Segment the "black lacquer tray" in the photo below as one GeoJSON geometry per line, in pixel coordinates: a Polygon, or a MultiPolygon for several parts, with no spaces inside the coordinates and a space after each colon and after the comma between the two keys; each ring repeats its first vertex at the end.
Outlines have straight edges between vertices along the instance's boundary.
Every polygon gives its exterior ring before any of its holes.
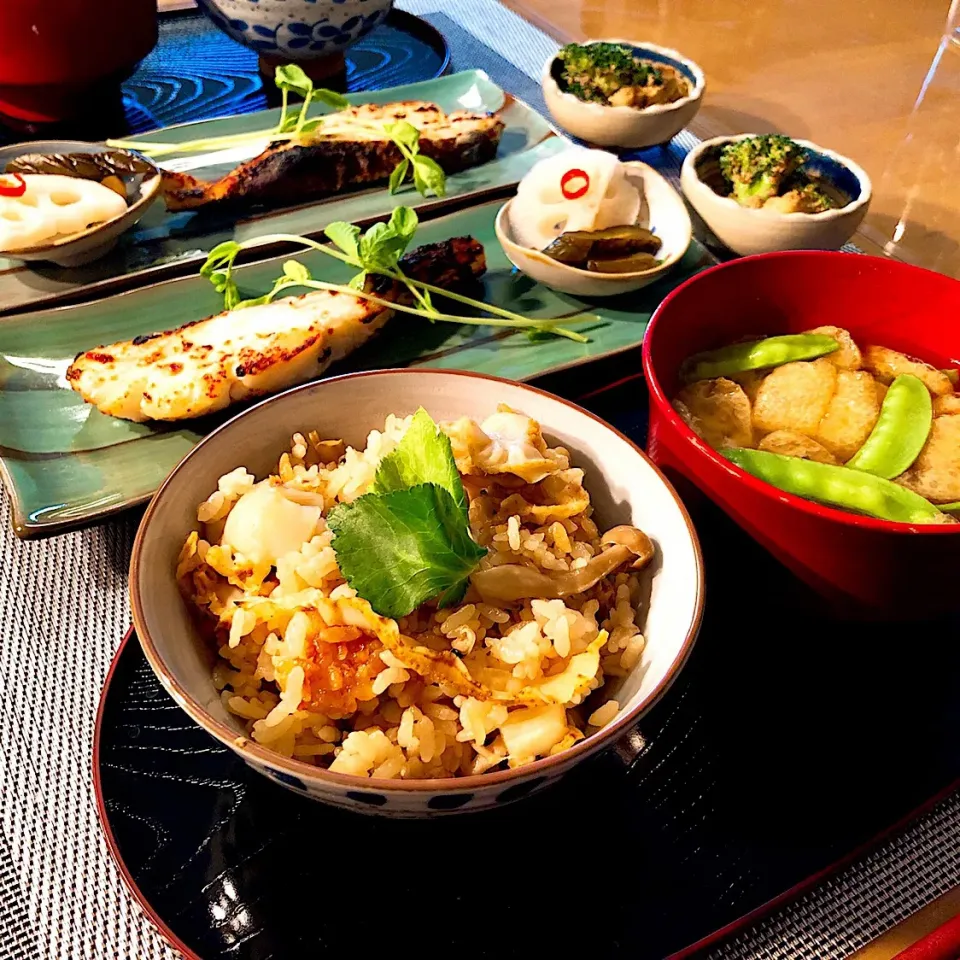
{"type": "MultiPolygon", "coordinates": [[[[263,779],[194,725],[159,686],[132,636],[118,654],[101,703],[94,763],[100,812],[111,849],[138,898],[169,939],[188,956],[215,958],[360,957],[380,955],[392,942],[414,946],[420,957],[630,956],[633,960],[659,960],[714,934],[841,860],[945,789],[960,776],[960,652],[953,623],[850,624],[825,621],[785,571],[709,504],[700,504],[694,516],[704,549],[707,580],[706,618],[692,657],[676,683],[639,726],[644,747],[628,765],[613,752],[587,762],[551,791],[498,811],[424,821],[392,821],[330,810],[263,779]]],[[[636,352],[539,381],[542,386],[580,401],[641,443],[646,421],[646,393],[636,352]],[[587,378],[596,388],[584,398],[587,378]]]]}

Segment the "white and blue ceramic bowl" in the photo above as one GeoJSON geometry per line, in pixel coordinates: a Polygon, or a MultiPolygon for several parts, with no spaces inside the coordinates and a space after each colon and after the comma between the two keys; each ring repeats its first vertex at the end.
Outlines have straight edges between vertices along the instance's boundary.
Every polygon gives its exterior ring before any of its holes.
{"type": "Polygon", "coordinates": [[[675,50],[650,43],[614,39],[585,41],[585,45],[604,42],[627,47],[638,57],[675,68],[690,82],[690,95],[668,104],[658,104],[643,108],[612,106],[584,101],[560,89],[558,78],[560,63],[556,55],[550,57],[543,68],[542,87],[546,104],[556,123],[568,133],[592,145],[638,149],[666,143],[689,124],[699,111],[706,86],[704,73],[698,65],[675,50]]]}
{"type": "Polygon", "coordinates": [[[681,186],[686,199],[716,237],[733,252],[743,256],[768,252],[791,250],[838,250],[853,236],[867,212],[872,195],[871,180],[856,162],[806,140],[796,140],[808,156],[803,168],[820,180],[842,205],[820,213],[780,213],[770,210],[745,208],[723,193],[724,181],[719,168],[719,153],[726,144],[757,135],[742,134],[735,136],[725,136],[703,141],[686,156],[681,171],[681,186]]]}
{"type": "Polygon", "coordinates": [[[264,57],[297,61],[317,59],[342,52],[383,22],[393,5],[393,0],[198,0],[199,7],[214,24],[235,40],[253,49],[264,57]]]}
{"type": "Polygon", "coordinates": [[[698,541],[687,512],[662,474],[633,443],[587,410],[528,385],[466,372],[419,368],[353,374],[296,388],[248,409],[208,436],[177,466],[159,490],[142,520],[132,552],[130,583],[133,618],[146,657],[167,691],[191,718],[260,773],[303,796],[360,812],[398,817],[418,817],[491,808],[525,797],[554,781],[590,754],[622,743],[629,754],[631,728],[666,691],[686,661],[699,628],[703,606],[703,568],[698,541]],[[249,739],[238,718],[226,712],[210,675],[216,655],[200,632],[177,588],[175,567],[183,541],[196,526],[196,508],[217,485],[218,477],[242,464],[259,477],[271,473],[294,432],[315,428],[321,436],[342,438],[349,444],[362,447],[370,430],[381,428],[388,413],[411,414],[422,405],[436,420],[485,417],[502,402],[538,420],[549,442],[569,448],[574,463],[583,468],[600,525],[632,524],[644,530],[655,543],[657,554],[648,571],[650,590],[643,630],[647,642],[640,661],[616,693],[622,709],[608,725],[561,753],[513,770],[445,780],[375,780],[336,773],[274,753],[249,739]]]}
{"type": "Polygon", "coordinates": [[[495,221],[497,238],[511,263],[527,276],[557,291],[588,299],[626,294],[637,291],[659,279],[682,259],[692,241],[692,224],[684,202],[675,189],[653,167],[638,161],[624,163],[627,178],[642,194],[640,226],[647,227],[661,239],[662,245],[656,256],[662,261],[655,266],[639,272],[609,274],[594,272],[561,263],[536,250],[522,246],[516,242],[510,219],[512,199],[502,207],[495,221]]]}

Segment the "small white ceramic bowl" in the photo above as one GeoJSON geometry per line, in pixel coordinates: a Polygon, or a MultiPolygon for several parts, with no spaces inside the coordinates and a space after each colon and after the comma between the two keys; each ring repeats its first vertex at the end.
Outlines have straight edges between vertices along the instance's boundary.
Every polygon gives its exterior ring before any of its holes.
{"type": "Polygon", "coordinates": [[[555,74],[556,54],[548,59],[542,72],[542,89],[548,109],[559,126],[574,136],[594,145],[638,149],[666,143],[689,124],[699,111],[706,85],[704,73],[698,65],[674,50],[653,44],[616,39],[586,41],[584,45],[606,42],[628,47],[639,57],[675,68],[691,83],[690,95],[669,104],[660,104],[642,108],[606,105],[584,101],[560,89],[555,74]]]}
{"type": "MultiPolygon", "coordinates": [[[[159,171],[154,166],[154,172],[140,181],[136,198],[128,202],[127,210],[118,216],[80,232],[30,247],[0,252],[0,256],[21,261],[45,261],[64,267],[80,266],[101,258],[114,248],[120,236],[140,220],[160,194],[162,179],[159,171]]],[[[56,141],[52,140],[21,143],[0,148],[0,172],[10,160],[25,154],[107,153],[112,151],[103,145],[84,141],[56,141]]],[[[152,166],[149,160],[140,158],[152,166]]]]}
{"type": "Polygon", "coordinates": [[[527,276],[555,290],[582,298],[591,298],[617,295],[636,291],[656,281],[683,257],[692,241],[692,223],[682,199],[673,187],[653,168],[639,161],[632,161],[624,164],[627,169],[627,177],[643,194],[639,224],[652,230],[662,241],[662,246],[656,257],[663,259],[660,264],[647,270],[634,273],[606,274],[586,270],[561,263],[536,250],[519,245],[515,240],[510,221],[511,199],[501,208],[495,222],[496,235],[509,260],[527,276]]]}
{"type": "Polygon", "coordinates": [[[209,435],[177,466],[159,490],[141,522],[132,553],[130,583],[133,619],[148,661],[171,696],[199,725],[264,775],[310,798],[363,812],[404,818],[483,809],[518,799],[554,781],[582,759],[621,740],[669,687],[688,657],[699,628],[703,605],[703,568],[698,541],[688,515],[674,490],[641,450],[601,419],[569,402],[528,385],[459,371],[412,369],[353,374],[296,388],[249,409],[209,435]],[[501,402],[538,420],[548,441],[570,449],[573,463],[586,470],[586,481],[600,525],[632,524],[644,530],[656,544],[656,556],[649,570],[650,592],[643,631],[647,641],[640,661],[618,690],[621,711],[609,724],[563,752],[516,769],[445,780],[375,780],[336,773],[275,753],[248,738],[238,718],[226,712],[210,675],[216,655],[203,638],[178,590],[174,570],[187,533],[197,528],[196,508],[216,488],[219,477],[242,464],[259,477],[272,473],[293,432],[316,429],[322,437],[341,437],[349,444],[362,447],[370,430],[382,427],[387,414],[411,415],[421,404],[436,419],[485,418],[501,402]]]}
{"type": "Polygon", "coordinates": [[[717,192],[711,184],[722,185],[717,159],[720,149],[727,144],[756,134],[715,137],[702,142],[685,157],[681,172],[681,185],[685,198],[717,238],[733,252],[743,256],[767,252],[810,249],[837,250],[853,236],[867,212],[872,194],[872,183],[865,171],[852,160],[805,140],[794,141],[806,150],[808,157],[805,167],[816,173],[850,200],[846,205],[815,214],[803,213],[784,214],[769,210],[745,208],[734,200],[717,192]]]}

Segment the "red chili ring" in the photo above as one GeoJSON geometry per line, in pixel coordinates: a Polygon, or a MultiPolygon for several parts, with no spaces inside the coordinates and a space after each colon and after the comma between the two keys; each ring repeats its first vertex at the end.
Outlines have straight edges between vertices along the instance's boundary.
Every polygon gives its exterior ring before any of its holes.
{"type": "Polygon", "coordinates": [[[590,187],[590,179],[587,173],[581,169],[575,168],[567,171],[562,177],[560,184],[563,197],[569,200],[575,200],[585,195],[588,191],[590,187]],[[583,178],[583,186],[572,190],[568,190],[568,184],[574,179],[583,178]]]}
{"type": "Polygon", "coordinates": [[[0,196],[13,197],[19,197],[25,194],[27,187],[25,179],[18,173],[3,175],[13,177],[16,182],[12,185],[5,182],[3,178],[0,178],[0,196]]]}

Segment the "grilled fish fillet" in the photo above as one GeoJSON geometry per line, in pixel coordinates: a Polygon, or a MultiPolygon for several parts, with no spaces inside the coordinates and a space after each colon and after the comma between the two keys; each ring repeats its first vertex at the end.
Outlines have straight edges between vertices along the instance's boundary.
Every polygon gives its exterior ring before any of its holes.
{"type": "MultiPolygon", "coordinates": [[[[393,310],[344,292],[318,291],[304,295],[223,313],[167,332],[150,334],[80,353],[68,369],[66,377],[74,389],[106,415],[134,421],[187,419],[218,411],[236,402],[269,394],[313,379],[374,336],[393,315],[393,310]]],[[[407,276],[450,289],[481,277],[486,267],[483,246],[473,238],[463,237],[421,247],[400,261],[407,276]]],[[[409,296],[403,287],[383,277],[368,281],[382,299],[400,301],[409,296]]]]}
{"type": "Polygon", "coordinates": [[[193,209],[215,203],[275,201],[280,202],[299,202],[350,187],[386,180],[402,157],[399,149],[382,130],[383,124],[404,119],[420,129],[419,152],[434,159],[449,174],[482,164],[495,157],[504,126],[499,116],[458,111],[446,115],[436,104],[420,101],[408,101],[381,105],[367,104],[330,115],[318,129],[309,135],[309,142],[277,142],[215,182],[204,182],[188,174],[163,172],[163,190],[169,210],[193,209]]]}

